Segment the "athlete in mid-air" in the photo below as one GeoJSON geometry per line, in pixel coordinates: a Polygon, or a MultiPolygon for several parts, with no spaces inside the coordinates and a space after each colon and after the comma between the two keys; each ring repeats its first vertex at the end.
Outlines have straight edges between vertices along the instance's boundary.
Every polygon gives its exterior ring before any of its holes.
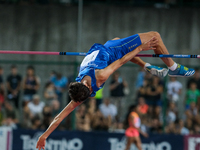
{"type": "Polygon", "coordinates": [[[56,116],[52,122],[47,130],[42,134],[38,140],[36,148],[40,149],[45,147],[45,142],[47,137],[53,132],[63,119],[79,105],[85,100],[89,97],[93,97],[98,90],[102,88],[105,82],[113,72],[114,72],[124,64],[130,61],[139,65],[151,74],[163,77],[167,75],[167,72],[171,76],[178,76],[187,77],[191,76],[195,73],[195,69],[188,68],[178,64],[170,58],[161,58],[168,68],[169,69],[150,65],[150,64],[143,61],[135,55],[142,51],[150,50],[154,50],[155,54],[169,54],[167,49],[164,44],[158,32],[147,32],[133,35],[129,37],[121,39],[117,38],[107,41],[104,45],[98,44],[94,44],[88,52],[86,56],[81,63],[79,75],[76,79],[77,82],[70,83],[69,88],[69,94],[71,98],[71,102],[56,116]]]}

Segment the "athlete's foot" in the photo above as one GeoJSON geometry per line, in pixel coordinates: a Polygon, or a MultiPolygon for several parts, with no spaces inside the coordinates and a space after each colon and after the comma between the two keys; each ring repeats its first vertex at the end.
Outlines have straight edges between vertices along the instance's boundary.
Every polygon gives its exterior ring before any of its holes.
{"type": "Polygon", "coordinates": [[[191,68],[188,68],[182,65],[178,64],[176,65],[178,65],[176,69],[173,71],[169,70],[168,74],[170,75],[168,76],[175,77],[189,77],[194,75],[195,74],[195,70],[191,68]]]}
{"type": "Polygon", "coordinates": [[[144,68],[145,70],[153,75],[160,77],[165,77],[167,75],[168,71],[168,69],[166,68],[159,67],[151,65],[149,66],[145,66],[144,68]]]}

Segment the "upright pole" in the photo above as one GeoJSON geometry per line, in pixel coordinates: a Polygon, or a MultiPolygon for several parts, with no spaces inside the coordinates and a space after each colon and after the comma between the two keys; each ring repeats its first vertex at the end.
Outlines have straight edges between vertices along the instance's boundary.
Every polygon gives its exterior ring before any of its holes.
{"type": "MultiPolygon", "coordinates": [[[[83,9],[83,0],[79,0],[78,7],[78,26],[77,33],[78,31],[77,38],[77,52],[81,52],[82,40],[82,23],[83,9]]],[[[75,60],[78,60],[78,56],[77,59],[75,60]]]]}

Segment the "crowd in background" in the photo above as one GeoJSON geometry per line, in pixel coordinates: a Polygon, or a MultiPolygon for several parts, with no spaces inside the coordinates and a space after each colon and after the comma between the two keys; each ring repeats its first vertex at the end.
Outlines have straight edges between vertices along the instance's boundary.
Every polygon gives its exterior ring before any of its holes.
{"type": "MultiPolygon", "coordinates": [[[[182,93],[183,84],[173,77],[169,78],[169,81],[165,83],[162,79],[145,72],[143,69],[141,69],[136,80],[134,81],[136,90],[135,100],[129,100],[132,102],[127,110],[125,103],[125,98],[130,92],[127,82],[119,72],[115,72],[112,76],[109,85],[110,97],[103,97],[103,89],[97,92],[96,97],[90,98],[77,108],[75,112],[76,121],[75,126],[77,130],[86,131],[105,131],[123,133],[127,127],[127,117],[131,111],[132,107],[136,105],[136,111],[139,115],[141,120],[141,131],[148,133],[169,133],[186,135],[189,134],[200,134],[200,73],[197,68],[194,77],[188,78],[186,92],[182,93]],[[184,106],[184,113],[180,113],[178,106],[179,100],[184,106]],[[181,95],[184,95],[185,99],[181,99],[181,95]],[[167,93],[165,97],[163,96],[164,92],[167,93]]],[[[52,71],[49,76],[47,81],[44,87],[40,87],[40,79],[37,75],[33,66],[28,66],[26,70],[26,75],[22,75],[18,73],[17,66],[12,65],[10,69],[10,74],[5,78],[2,67],[0,67],[0,126],[9,126],[14,129],[18,128],[35,129],[46,129],[49,125],[54,117],[62,110],[63,94],[67,92],[68,83],[69,79],[58,72],[52,71]],[[39,89],[43,89],[43,95],[38,94],[39,89]]],[[[69,116],[63,121],[59,127],[59,129],[72,129],[72,116],[69,116]]]]}

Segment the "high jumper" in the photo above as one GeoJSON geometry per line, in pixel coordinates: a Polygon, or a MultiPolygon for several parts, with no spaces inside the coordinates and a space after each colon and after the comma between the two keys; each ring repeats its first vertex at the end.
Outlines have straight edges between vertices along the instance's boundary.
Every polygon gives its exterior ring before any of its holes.
{"type": "Polygon", "coordinates": [[[85,100],[89,97],[95,96],[96,92],[104,86],[104,84],[111,74],[123,65],[129,61],[130,61],[142,67],[148,72],[159,77],[163,77],[167,75],[175,77],[188,77],[194,75],[195,70],[191,68],[188,68],[173,61],[172,58],[161,58],[168,68],[157,67],[145,62],[138,57],[134,57],[141,51],[154,50],[155,54],[169,54],[169,53],[163,42],[159,33],[151,31],[153,32],[142,33],[136,34],[122,39],[118,38],[115,38],[112,40],[107,41],[104,45],[100,44],[94,44],[90,49],[80,65],[80,69],[78,77],[76,79],[77,82],[70,83],[69,88],[69,94],[71,98],[70,102],[54,119],[46,131],[42,134],[38,140],[36,148],[40,150],[45,148],[45,142],[47,138],[56,128],[62,121],[66,117],[78,106],[85,100]]]}

